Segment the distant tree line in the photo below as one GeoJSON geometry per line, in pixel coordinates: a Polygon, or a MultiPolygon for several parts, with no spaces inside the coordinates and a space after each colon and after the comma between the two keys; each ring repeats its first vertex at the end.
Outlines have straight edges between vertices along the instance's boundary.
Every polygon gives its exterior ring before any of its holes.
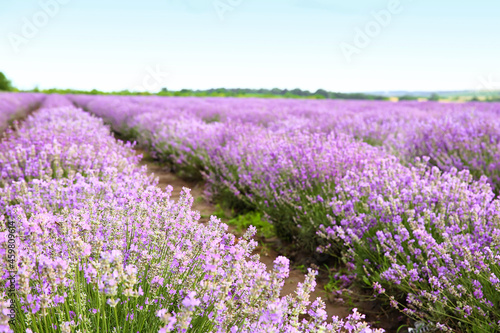
{"type": "Polygon", "coordinates": [[[245,89],[239,88],[235,89],[221,88],[202,90],[183,89],[178,91],[171,91],[164,88],[159,93],[139,92],[135,92],[126,90],[114,92],[105,92],[94,89],[90,91],[67,89],[50,89],[40,90],[36,88],[31,91],[36,92],[66,94],[79,94],[102,95],[142,95],[175,96],[186,97],[190,96],[199,97],[249,97],[272,98],[290,98],[313,99],[349,99],[372,100],[387,100],[390,98],[381,96],[362,93],[350,93],[330,92],[320,89],[315,92],[311,92],[306,90],[296,89],[291,90],[274,88],[275,89],[245,89]]]}
{"type": "Polygon", "coordinates": [[[380,96],[361,93],[346,93],[330,92],[320,89],[315,92],[311,92],[307,90],[298,89],[291,89],[293,90],[275,88],[271,89],[248,89],[238,88],[234,89],[222,88],[203,90],[195,90],[185,89],[178,91],[169,91],[165,88],[158,94],[165,96],[199,96],[236,97],[266,97],[270,98],[274,97],[295,98],[330,99],[355,99],[378,100],[387,100],[387,97],[380,96]]]}
{"type": "MultiPolygon", "coordinates": [[[[231,89],[223,88],[200,90],[183,89],[178,91],[171,91],[164,88],[159,93],[140,92],[132,92],[127,90],[112,92],[105,92],[97,90],[86,91],[82,90],[66,89],[51,89],[41,90],[35,89],[31,91],[36,92],[66,94],[114,95],[140,95],[145,96],[156,95],[160,96],[195,97],[233,97],[284,98],[311,99],[335,99],[358,100],[389,100],[389,97],[363,93],[352,93],[330,92],[322,89],[312,92],[306,90],[296,89],[291,90],[274,88],[275,89],[231,89]]],[[[417,101],[421,97],[412,95],[403,95],[398,98],[399,101],[417,101]]],[[[500,102],[500,97],[491,97],[481,100],[475,97],[468,100],[470,101],[500,102]]],[[[438,101],[442,99],[436,92],[425,98],[430,101],[438,101]]]]}
{"type": "MultiPolygon", "coordinates": [[[[41,90],[37,87],[28,91],[33,92],[68,94],[112,95],[144,95],[175,96],[186,97],[190,96],[201,97],[249,97],[272,98],[295,98],[318,99],[344,99],[367,100],[389,100],[389,97],[363,93],[352,93],[330,92],[323,89],[319,89],[313,92],[307,90],[295,89],[290,90],[277,88],[269,89],[245,89],[239,88],[233,89],[223,88],[200,90],[183,89],[178,91],[171,91],[166,88],[157,93],[141,92],[135,92],[126,90],[114,92],[105,92],[94,89],[89,91],[84,90],[66,89],[47,89],[41,90]]],[[[12,86],[11,81],[0,71],[0,91],[20,91],[12,86]]],[[[491,96],[481,100],[475,96],[469,101],[500,102],[500,96],[491,96]]],[[[400,96],[398,101],[403,101],[418,100],[418,96],[408,95],[400,96]]],[[[431,101],[439,101],[440,97],[437,93],[433,93],[427,99],[431,101]]]]}

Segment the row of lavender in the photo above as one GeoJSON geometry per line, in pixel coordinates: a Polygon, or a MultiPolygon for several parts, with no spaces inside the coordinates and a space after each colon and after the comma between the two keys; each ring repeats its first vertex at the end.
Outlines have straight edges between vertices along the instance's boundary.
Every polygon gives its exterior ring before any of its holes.
{"type": "MultiPolygon", "coordinates": [[[[75,95],[74,101],[110,122],[116,130],[135,137],[142,143],[148,145],[157,156],[190,175],[203,175],[207,181],[209,194],[232,198],[266,213],[280,235],[335,256],[342,255],[352,272],[343,279],[356,279],[375,288],[376,293],[386,295],[391,304],[413,318],[424,319],[437,328],[497,332],[500,328],[500,205],[485,177],[476,180],[468,170],[457,172],[453,153],[444,172],[429,164],[428,158],[405,165],[386,150],[355,140],[361,136],[367,141],[390,142],[389,133],[394,137],[411,137],[437,154],[449,154],[455,150],[470,154],[476,159],[496,154],[495,140],[498,134],[485,129],[496,126],[496,104],[468,115],[463,106],[432,104],[393,104],[350,102],[287,101],[135,98],[108,97],[99,99],[75,95]],[[467,135],[437,133],[417,139],[424,127],[440,129],[438,123],[463,132],[472,131],[476,135],[466,142],[467,135]],[[410,128],[409,123],[420,129],[411,136],[398,131],[410,128]],[[435,145],[437,141],[446,143],[446,151],[435,145]],[[462,119],[457,125],[450,119],[462,119]]],[[[479,109],[479,105],[471,104],[468,108],[479,109]]]]}
{"type": "Polygon", "coordinates": [[[29,93],[20,93],[16,94],[8,93],[0,93],[0,134],[15,120],[24,117],[31,111],[37,108],[42,102],[45,98],[45,95],[41,94],[29,93]]]}
{"type": "MultiPolygon", "coordinates": [[[[178,202],[170,200],[171,186],[164,192],[157,188],[155,181],[137,164],[140,157],[135,155],[130,145],[115,140],[101,120],[71,106],[57,108],[44,108],[26,119],[23,126],[0,142],[0,256],[2,278],[0,297],[0,332],[141,332],[145,331],[212,332],[372,332],[356,312],[344,320],[335,318],[327,323],[323,303],[319,299],[311,304],[308,295],[315,286],[313,270],[293,296],[280,297],[280,291],[288,274],[288,260],[282,256],[276,260],[274,271],[268,272],[258,258],[250,255],[256,244],[251,238],[252,229],[240,240],[225,232],[227,227],[214,217],[205,225],[198,223],[199,213],[190,210],[193,200],[186,188],[178,202]],[[306,313],[309,320],[299,320],[306,313]],[[16,316],[10,325],[11,314],[16,316]]],[[[46,106],[69,104],[66,100],[55,97],[45,101],[46,106]]]]}
{"type": "MultiPolygon", "coordinates": [[[[178,123],[180,114],[196,124],[209,122],[241,122],[262,125],[273,131],[292,130],[306,130],[314,132],[325,132],[346,133],[375,146],[383,146],[387,151],[401,159],[404,164],[412,164],[416,157],[429,156],[429,164],[437,166],[443,171],[468,169],[477,180],[484,174],[497,193],[500,188],[500,121],[498,117],[500,113],[500,103],[445,104],[433,102],[416,102],[394,103],[371,101],[336,101],[268,100],[250,99],[243,101],[236,99],[218,99],[214,98],[202,99],[190,98],[166,99],[159,97],[132,97],[122,99],[102,98],[120,113],[112,120],[116,126],[135,126],[135,120],[139,114],[161,113],[157,117],[170,117],[174,127],[183,126],[178,123]]],[[[96,99],[86,96],[78,96],[74,98],[83,106],[92,103],[94,109],[98,110],[101,98],[96,99]]],[[[148,128],[152,133],[154,128],[148,128]]]]}

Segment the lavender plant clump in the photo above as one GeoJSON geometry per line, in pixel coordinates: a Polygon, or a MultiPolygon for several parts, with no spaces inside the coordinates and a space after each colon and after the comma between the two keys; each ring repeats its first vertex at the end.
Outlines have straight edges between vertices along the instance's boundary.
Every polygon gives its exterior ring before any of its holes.
{"type": "MultiPolygon", "coordinates": [[[[251,227],[241,240],[226,232],[228,227],[213,216],[208,224],[199,224],[199,213],[191,209],[193,198],[186,188],[177,203],[170,199],[171,187],[163,191],[156,186],[158,181],[147,175],[145,167],[138,167],[139,156],[134,155],[131,144],[124,144],[113,138],[103,121],[74,107],[63,98],[52,97],[42,109],[26,119],[23,125],[0,142],[0,256],[3,278],[7,277],[8,249],[7,221],[14,223],[16,232],[15,281],[16,332],[135,332],[150,331],[169,332],[381,332],[363,323],[363,316],[355,310],[349,317],[328,319],[321,299],[310,302],[309,295],[314,288],[316,272],[311,270],[292,296],[280,297],[280,291],[289,272],[289,260],[283,257],[276,258],[274,270],[269,272],[252,252],[257,243],[251,239],[256,230],[251,227]]],[[[3,291],[1,295],[0,332],[12,332],[6,313],[10,301],[3,291]]],[[[2,279],[2,291],[11,287],[9,280],[2,279]]]]}
{"type": "Polygon", "coordinates": [[[3,133],[8,127],[12,123],[16,120],[25,116],[31,111],[37,108],[45,99],[45,95],[41,94],[31,93],[0,93],[0,133],[3,133]]]}

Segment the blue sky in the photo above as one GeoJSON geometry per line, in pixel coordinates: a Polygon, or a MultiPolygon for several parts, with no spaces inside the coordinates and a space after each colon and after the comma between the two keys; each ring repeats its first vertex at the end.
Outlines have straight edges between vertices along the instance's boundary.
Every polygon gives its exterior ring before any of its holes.
{"type": "Polygon", "coordinates": [[[496,0],[457,1],[405,0],[378,1],[302,0],[145,0],[138,1],[82,0],[1,0],[0,5],[0,69],[20,88],[52,88],[98,89],[109,91],[126,89],[155,91],[162,87],[174,90],[186,88],[201,89],[221,87],[326,89],[333,91],[452,90],[487,88],[500,82],[500,2],[496,0]]]}

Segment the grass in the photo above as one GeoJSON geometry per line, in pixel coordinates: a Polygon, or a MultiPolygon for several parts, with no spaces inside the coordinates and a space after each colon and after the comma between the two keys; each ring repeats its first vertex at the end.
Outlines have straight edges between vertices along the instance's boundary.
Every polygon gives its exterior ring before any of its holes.
{"type": "Polygon", "coordinates": [[[252,224],[257,230],[257,237],[260,237],[268,239],[276,236],[273,225],[266,221],[265,221],[260,212],[252,211],[247,212],[243,214],[236,214],[233,210],[225,209],[221,204],[217,204],[215,212],[212,214],[223,220],[229,225],[234,226],[237,233],[242,235],[252,224]]]}

